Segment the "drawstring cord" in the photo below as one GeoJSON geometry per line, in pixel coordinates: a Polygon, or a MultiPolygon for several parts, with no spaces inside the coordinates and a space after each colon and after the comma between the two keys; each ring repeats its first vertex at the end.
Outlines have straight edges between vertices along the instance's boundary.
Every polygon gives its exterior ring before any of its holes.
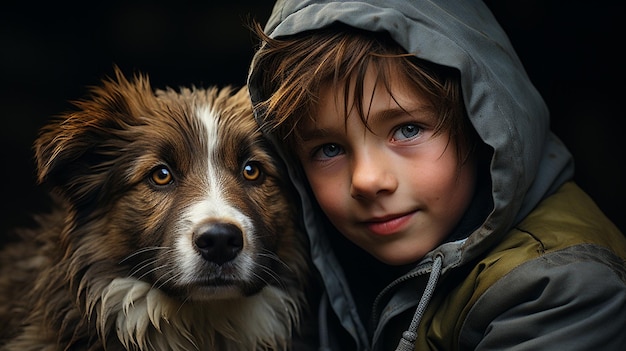
{"type": "MultiPolygon", "coordinates": [[[[442,267],[443,255],[439,253],[434,258],[433,266],[426,286],[416,310],[408,330],[403,333],[396,351],[413,351],[415,346],[415,342],[417,338],[417,328],[435,289],[438,279],[441,274],[442,267]]],[[[320,307],[318,311],[319,331],[320,346],[318,351],[330,351],[330,345],[326,317],[328,306],[328,302],[325,291],[320,299],[320,307]]]]}
{"type": "Polygon", "coordinates": [[[327,321],[326,319],[327,317],[328,301],[326,292],[324,292],[320,300],[320,306],[318,310],[318,325],[320,344],[319,351],[331,351],[330,346],[328,331],[327,321]]]}
{"type": "Polygon", "coordinates": [[[402,333],[402,337],[395,351],[413,351],[415,347],[415,342],[417,338],[417,329],[422,317],[435,289],[439,277],[442,269],[442,254],[438,253],[434,259],[432,270],[427,283],[426,287],[418,305],[408,330],[402,333]]]}

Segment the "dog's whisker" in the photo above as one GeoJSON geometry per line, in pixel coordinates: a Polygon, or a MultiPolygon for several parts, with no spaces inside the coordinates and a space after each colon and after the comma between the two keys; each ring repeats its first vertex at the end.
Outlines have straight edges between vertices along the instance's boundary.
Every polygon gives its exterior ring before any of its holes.
{"type": "MultiPolygon", "coordinates": [[[[264,278],[255,272],[251,272],[253,276],[254,275],[256,277],[266,285],[270,285],[270,282],[269,282],[264,278]]],[[[276,279],[275,277],[272,278],[276,279]]],[[[269,274],[270,276],[272,275],[270,274],[269,274]]]]}
{"type": "Polygon", "coordinates": [[[136,278],[140,280],[142,279],[146,276],[160,269],[164,268],[168,266],[167,264],[163,264],[163,265],[153,267],[153,268],[147,271],[143,274],[140,276],[136,278]]]}
{"type": "MultiPolygon", "coordinates": [[[[130,276],[134,276],[139,273],[146,268],[150,266],[158,261],[158,257],[152,257],[138,263],[130,270],[129,275],[130,276]]],[[[166,253],[166,255],[174,255],[174,250],[170,247],[153,247],[153,249],[168,249],[169,252],[166,253]]],[[[140,279],[146,275],[146,273],[145,273],[141,276],[136,279],[140,279]]],[[[151,272],[147,272],[148,275],[151,272]]],[[[148,251],[150,250],[145,250],[148,251]]]]}
{"type": "Polygon", "coordinates": [[[190,300],[190,296],[186,296],[184,300],[181,303],[176,312],[177,314],[180,313],[181,310],[186,303],[190,300]]]}
{"type": "Polygon", "coordinates": [[[172,264],[168,262],[166,262],[160,266],[153,269],[153,271],[158,269],[170,273],[174,273],[172,274],[168,274],[169,278],[162,284],[159,284],[159,286],[156,286],[162,278],[163,279],[166,275],[167,274],[159,274],[157,279],[156,279],[152,285],[152,287],[160,288],[165,284],[173,279],[175,279],[183,275],[183,272],[179,270],[171,269],[172,268],[172,264]]]}
{"type": "MultiPolygon", "coordinates": [[[[269,276],[273,279],[272,280],[278,283],[282,286],[283,286],[283,282],[279,275],[273,270],[265,265],[262,264],[256,263],[257,268],[258,267],[269,276]]],[[[255,276],[262,280],[265,284],[269,285],[269,282],[265,279],[258,275],[258,274],[254,273],[255,276]]]]}
{"type": "Polygon", "coordinates": [[[147,267],[151,266],[153,264],[157,261],[157,258],[153,257],[140,262],[132,268],[129,272],[129,276],[134,276],[140,272],[147,267]]]}
{"type": "MultiPolygon", "coordinates": [[[[278,282],[281,286],[282,287],[284,287],[284,283],[279,274],[272,269],[266,266],[261,264],[257,264],[260,268],[274,279],[274,281],[278,282]]],[[[262,252],[257,255],[267,257],[277,262],[286,268],[287,270],[292,271],[292,269],[283,261],[277,256],[271,253],[262,253],[262,252]]]]}
{"type": "Polygon", "coordinates": [[[138,250],[127,256],[118,262],[118,264],[120,264],[140,254],[151,251],[166,249],[170,249],[170,247],[158,246],[151,246],[149,247],[145,247],[138,250]]]}
{"type": "MultiPolygon", "coordinates": [[[[158,279],[156,279],[152,285],[153,288],[161,289],[164,286],[171,281],[180,277],[184,273],[180,272],[175,272],[177,273],[173,274],[167,279],[160,283],[158,282],[161,281],[164,276],[160,275],[158,279]]],[[[161,268],[168,266],[169,265],[165,265],[161,268]]]]}
{"type": "Polygon", "coordinates": [[[260,256],[267,257],[277,262],[290,271],[294,271],[292,270],[294,269],[287,264],[274,253],[266,249],[262,250],[264,251],[258,253],[257,255],[260,256]]]}

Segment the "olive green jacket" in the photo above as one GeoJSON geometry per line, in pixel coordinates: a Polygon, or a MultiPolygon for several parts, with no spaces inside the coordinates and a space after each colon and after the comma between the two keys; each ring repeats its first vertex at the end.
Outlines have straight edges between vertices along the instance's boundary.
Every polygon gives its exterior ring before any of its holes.
{"type": "Polygon", "coordinates": [[[444,293],[434,295],[421,322],[416,350],[469,350],[473,349],[530,350],[556,349],[561,350],[623,350],[626,342],[626,238],[600,211],[591,199],[572,183],[566,183],[558,192],[545,200],[527,217],[510,231],[497,245],[480,257],[470,271],[442,276],[437,289],[444,293]],[[562,319],[562,314],[568,317],[558,325],[546,324],[543,320],[562,319]]]}

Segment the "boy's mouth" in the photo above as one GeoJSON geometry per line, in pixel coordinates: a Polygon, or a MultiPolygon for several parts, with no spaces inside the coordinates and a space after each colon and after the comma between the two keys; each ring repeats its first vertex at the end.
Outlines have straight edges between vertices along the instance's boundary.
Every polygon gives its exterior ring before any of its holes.
{"type": "Polygon", "coordinates": [[[365,223],[369,231],[377,235],[385,236],[394,234],[403,229],[416,212],[412,211],[407,213],[392,215],[387,216],[378,218],[374,218],[367,221],[365,223]]]}

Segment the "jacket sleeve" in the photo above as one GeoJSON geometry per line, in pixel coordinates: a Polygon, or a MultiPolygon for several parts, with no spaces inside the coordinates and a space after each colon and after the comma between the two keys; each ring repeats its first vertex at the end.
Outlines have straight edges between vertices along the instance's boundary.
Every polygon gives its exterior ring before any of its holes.
{"type": "Polygon", "coordinates": [[[578,245],[541,256],[514,269],[488,289],[472,308],[465,321],[460,337],[461,349],[490,350],[624,350],[626,343],[626,272],[624,261],[606,249],[591,245],[578,245]]]}

